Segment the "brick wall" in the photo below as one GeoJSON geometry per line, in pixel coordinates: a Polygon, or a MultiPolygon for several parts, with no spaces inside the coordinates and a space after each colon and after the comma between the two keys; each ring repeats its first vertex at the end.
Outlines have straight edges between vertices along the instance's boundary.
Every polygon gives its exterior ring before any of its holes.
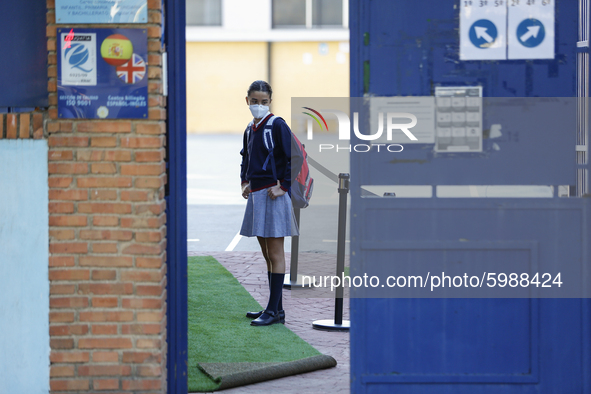
{"type": "MultiPolygon", "coordinates": [[[[49,107],[45,127],[49,149],[49,251],[51,367],[51,392],[117,392],[166,393],[166,226],[164,188],[166,182],[165,165],[165,99],[162,95],[162,76],[160,42],[162,13],[160,0],[148,0],[149,23],[145,25],[75,25],[80,28],[97,27],[148,28],[149,120],[57,120],[56,27],[69,27],[55,24],[54,0],[48,0],[47,27],[49,59],[48,72],[49,107]]],[[[0,126],[6,128],[5,136],[14,134],[13,120],[0,126]]],[[[20,124],[16,129],[26,128],[26,116],[20,115],[20,124]]],[[[35,135],[37,126],[29,126],[29,136],[35,135]]]]}

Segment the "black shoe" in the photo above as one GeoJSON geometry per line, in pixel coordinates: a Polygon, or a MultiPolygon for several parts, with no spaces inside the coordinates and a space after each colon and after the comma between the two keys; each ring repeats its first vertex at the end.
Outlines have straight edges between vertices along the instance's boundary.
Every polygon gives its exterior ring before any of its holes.
{"type": "MultiPolygon", "coordinates": [[[[257,312],[247,312],[246,315],[247,318],[255,319],[261,316],[262,315],[264,311],[261,311],[257,312]]],[[[279,310],[278,312],[279,314],[280,322],[284,324],[285,322],[285,311],[283,310],[279,310]]]]}
{"type": "Polygon", "coordinates": [[[280,313],[266,310],[261,316],[254,320],[249,323],[253,326],[266,326],[278,323],[280,323],[280,319],[279,314],[280,313]]]}

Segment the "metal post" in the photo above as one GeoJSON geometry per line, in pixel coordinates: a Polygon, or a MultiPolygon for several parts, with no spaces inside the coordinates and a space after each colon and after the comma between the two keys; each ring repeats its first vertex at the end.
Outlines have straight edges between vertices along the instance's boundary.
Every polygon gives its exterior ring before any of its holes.
{"type": "MultiPolygon", "coordinates": [[[[291,243],[290,273],[290,275],[285,277],[283,287],[287,289],[291,289],[293,287],[303,287],[301,276],[297,274],[298,270],[299,241],[299,236],[292,236],[291,243]]],[[[300,208],[294,208],[294,214],[296,223],[298,228],[300,227],[300,208]]]]}
{"type": "MultiPolygon", "coordinates": [[[[347,199],[349,190],[349,183],[350,175],[345,173],[340,173],[338,177],[339,179],[338,189],[339,195],[339,212],[338,225],[337,248],[337,269],[336,275],[340,278],[344,278],[344,267],[346,240],[347,199]]],[[[340,286],[336,288],[335,311],[335,315],[334,320],[318,320],[313,322],[313,329],[332,331],[348,331],[350,327],[350,322],[342,320],[343,310],[344,282],[342,280],[340,286]]]]}

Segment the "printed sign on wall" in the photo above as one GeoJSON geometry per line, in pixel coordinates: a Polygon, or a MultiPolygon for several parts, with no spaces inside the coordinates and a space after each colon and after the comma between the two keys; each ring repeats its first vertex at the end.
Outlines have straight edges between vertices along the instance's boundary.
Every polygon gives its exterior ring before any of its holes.
{"type": "Polygon", "coordinates": [[[554,0],[509,0],[508,13],[508,59],[553,59],[555,55],[554,41],[555,41],[554,31],[555,17],[554,0]]]}
{"type": "Polygon", "coordinates": [[[506,19],[507,11],[506,0],[461,0],[460,5],[460,60],[506,60],[506,19]]]}
{"type": "Polygon", "coordinates": [[[58,29],[58,117],[63,118],[128,118],[133,119],[148,118],[147,33],[146,29],[58,29]]]}
{"type": "Polygon", "coordinates": [[[61,24],[86,23],[147,23],[147,0],[55,0],[56,23],[61,24]]]}

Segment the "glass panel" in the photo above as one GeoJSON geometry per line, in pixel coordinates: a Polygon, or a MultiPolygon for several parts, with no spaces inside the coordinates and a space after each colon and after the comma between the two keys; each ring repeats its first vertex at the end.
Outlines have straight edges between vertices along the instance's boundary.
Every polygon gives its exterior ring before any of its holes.
{"type": "Polygon", "coordinates": [[[343,0],[313,0],[313,5],[312,18],[314,27],[331,26],[343,26],[343,0]]]}
{"type": "Polygon", "coordinates": [[[222,26],[222,21],[221,0],[187,0],[186,5],[186,23],[190,26],[222,26]]]}
{"type": "Polygon", "coordinates": [[[273,8],[272,15],[274,28],[296,27],[300,28],[305,27],[306,21],[306,0],[273,0],[272,6],[273,8]]]}

